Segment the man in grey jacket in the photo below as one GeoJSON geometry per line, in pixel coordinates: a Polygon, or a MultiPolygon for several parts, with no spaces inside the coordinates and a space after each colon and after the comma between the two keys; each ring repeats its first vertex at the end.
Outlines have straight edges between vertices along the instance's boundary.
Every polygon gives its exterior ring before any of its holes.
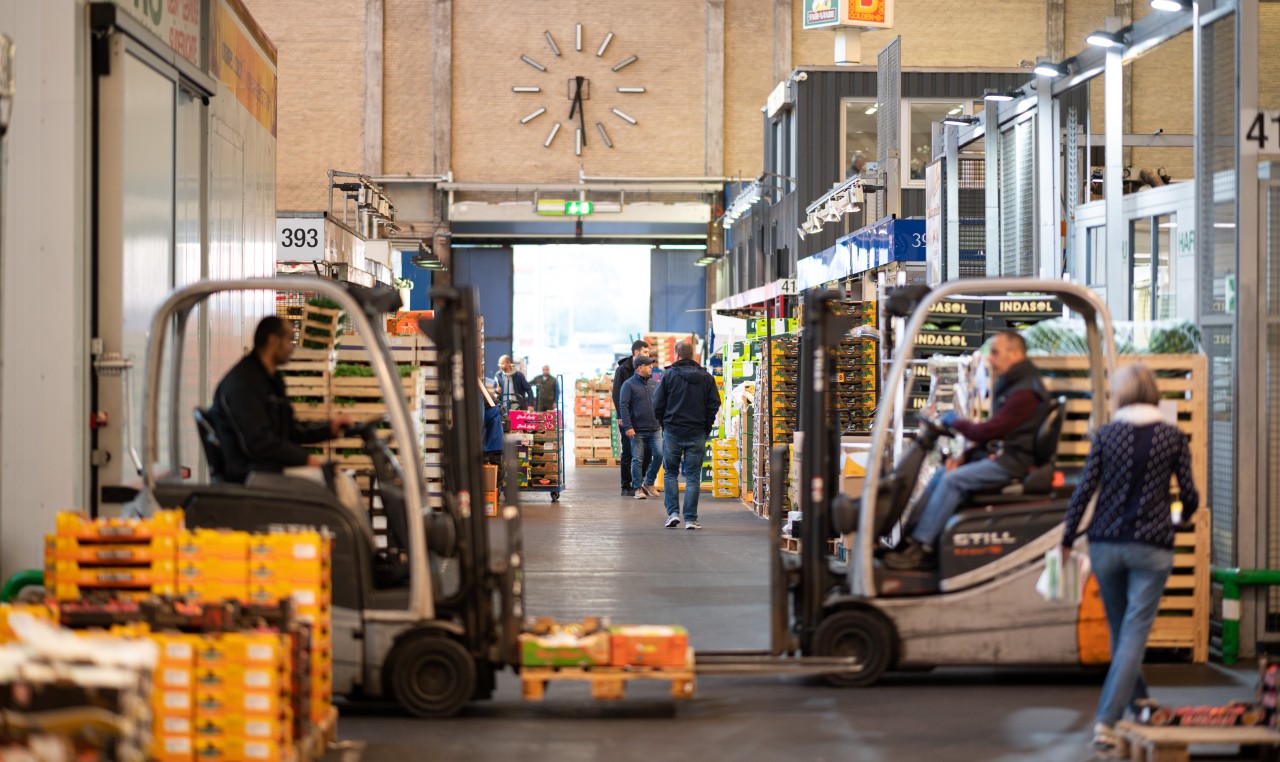
{"type": "Polygon", "coordinates": [[[635,374],[622,385],[620,392],[619,421],[623,434],[632,441],[631,473],[636,499],[645,499],[656,496],[655,485],[660,463],[659,455],[661,451],[659,429],[659,423],[653,409],[653,393],[657,385],[652,380],[653,359],[642,355],[633,359],[635,374]],[[646,453],[652,454],[647,473],[643,473],[643,461],[646,453]]]}

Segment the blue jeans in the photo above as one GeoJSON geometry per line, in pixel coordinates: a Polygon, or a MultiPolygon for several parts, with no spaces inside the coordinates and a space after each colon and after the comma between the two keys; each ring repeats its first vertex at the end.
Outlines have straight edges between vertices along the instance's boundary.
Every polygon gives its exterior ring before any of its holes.
{"type": "Polygon", "coordinates": [[[638,490],[643,485],[652,487],[655,483],[660,465],[661,437],[658,431],[647,432],[637,431],[632,439],[632,459],[631,463],[632,483],[633,488],[638,490]],[[643,462],[646,451],[652,453],[648,470],[642,481],[642,474],[643,462]]]}
{"type": "Polygon", "coordinates": [[[1110,631],[1111,660],[1094,721],[1113,726],[1134,701],[1148,697],[1147,688],[1141,674],[1141,667],[1149,634],[1157,613],[1173,561],[1173,550],[1136,543],[1089,543],[1089,551],[1093,574],[1097,580],[1110,631]]]}
{"type": "Polygon", "coordinates": [[[928,485],[926,505],[915,525],[912,538],[922,545],[934,546],[941,535],[948,520],[971,494],[1006,484],[1013,478],[1004,468],[992,460],[985,459],[963,465],[951,471],[939,468],[928,485]]]}
{"type": "Polygon", "coordinates": [[[663,438],[664,504],[668,516],[676,516],[679,510],[678,476],[681,472],[681,465],[683,460],[683,474],[686,480],[686,490],[683,506],[684,522],[697,521],[697,508],[700,490],[702,462],[705,454],[706,438],[701,436],[689,437],[678,437],[668,433],[663,438]]]}

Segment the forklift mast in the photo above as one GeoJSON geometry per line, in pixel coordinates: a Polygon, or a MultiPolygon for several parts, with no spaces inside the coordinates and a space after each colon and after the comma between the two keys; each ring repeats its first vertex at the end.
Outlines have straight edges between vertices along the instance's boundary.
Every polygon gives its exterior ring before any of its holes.
{"type": "MultiPolygon", "coordinates": [[[[445,453],[444,484],[446,500],[453,501],[452,512],[459,522],[458,541],[461,581],[457,595],[437,605],[458,617],[465,630],[463,641],[479,665],[492,665],[496,626],[489,567],[490,546],[484,506],[481,401],[478,396],[477,381],[479,377],[476,296],[474,288],[434,287],[430,294],[435,316],[421,322],[436,345],[441,400],[448,400],[442,423],[443,448],[445,453]]],[[[492,684],[491,667],[487,678],[481,676],[480,685],[492,684]]]]}
{"type": "Polygon", "coordinates": [[[800,395],[799,429],[802,433],[801,481],[798,489],[803,525],[800,584],[796,604],[796,621],[803,653],[810,653],[811,637],[824,618],[823,601],[838,579],[831,572],[826,551],[828,539],[833,535],[830,513],[831,502],[840,491],[838,470],[840,427],[835,396],[837,385],[835,350],[842,338],[855,325],[853,316],[836,314],[833,305],[839,300],[836,291],[824,291],[805,300],[801,353],[800,388],[806,392],[800,395]]]}

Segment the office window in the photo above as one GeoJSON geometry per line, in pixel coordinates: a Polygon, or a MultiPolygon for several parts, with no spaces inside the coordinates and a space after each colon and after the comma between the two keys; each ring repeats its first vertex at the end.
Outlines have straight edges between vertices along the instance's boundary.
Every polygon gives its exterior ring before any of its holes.
{"type": "Polygon", "coordinates": [[[953,100],[915,100],[904,101],[907,129],[902,132],[908,140],[902,151],[902,177],[905,186],[924,187],[925,168],[933,159],[932,125],[948,116],[972,114],[973,102],[953,100]]]}
{"type": "Polygon", "coordinates": [[[845,99],[842,113],[841,166],[841,177],[848,177],[855,173],[855,161],[860,159],[873,164],[877,159],[877,103],[870,99],[845,99]]]}

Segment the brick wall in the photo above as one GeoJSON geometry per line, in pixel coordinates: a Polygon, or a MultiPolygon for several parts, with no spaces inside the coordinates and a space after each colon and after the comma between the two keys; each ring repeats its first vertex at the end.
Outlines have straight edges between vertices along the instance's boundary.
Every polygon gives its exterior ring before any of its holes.
{"type": "Polygon", "coordinates": [[[433,23],[433,4],[422,0],[385,0],[384,40],[383,169],[384,174],[430,174],[432,170],[432,96],[433,51],[431,46],[433,23]]]}
{"type": "Polygon", "coordinates": [[[453,47],[452,167],[456,177],[470,181],[576,181],[580,166],[591,176],[703,175],[705,147],[705,54],[707,37],[705,3],[688,0],[652,0],[628,7],[639,12],[619,13],[617,6],[584,0],[567,0],[551,6],[545,3],[507,4],[500,13],[463,12],[455,1],[453,47]],[[590,99],[585,101],[587,145],[581,157],[574,155],[576,120],[570,121],[569,79],[582,75],[590,79],[590,99]],[[574,50],[575,23],[584,24],[583,51],[574,50]],[[514,85],[543,87],[541,94],[512,94],[514,85]],[[594,125],[602,122],[615,146],[606,148],[594,125]],[[646,94],[617,94],[618,86],[646,86],[646,94]],[[539,73],[520,60],[524,53],[548,68],[539,73]],[[562,54],[554,56],[542,32],[550,30],[562,54]],[[556,122],[563,125],[549,149],[542,145],[556,122]],[[602,58],[595,52],[609,31],[615,35],[602,58]],[[548,111],[526,124],[519,124],[522,117],[544,106],[548,111]],[[638,121],[632,126],[610,112],[615,106],[638,121]],[[616,73],[612,67],[632,54],[639,60],[616,73]]]}
{"type": "Polygon", "coordinates": [[[318,12],[314,0],[244,0],[247,7],[278,49],[277,209],[285,210],[319,210],[327,207],[327,170],[359,171],[363,169],[364,57],[364,0],[325,0],[323,12],[318,12]]]}
{"type": "MultiPolygon", "coordinates": [[[[1023,61],[1032,62],[1046,50],[1046,8],[1043,0],[898,0],[894,6],[894,28],[862,33],[862,63],[875,65],[878,52],[896,36],[902,36],[903,66],[1016,68],[1023,61]]],[[[793,60],[796,65],[829,65],[833,63],[834,32],[830,30],[803,30],[803,4],[797,0],[793,5],[793,60]]]]}
{"type": "Polygon", "coordinates": [[[773,80],[774,40],[773,0],[731,0],[725,8],[725,128],[724,173],[729,176],[756,177],[763,167],[763,116],[760,110],[777,82],[773,80]]]}

